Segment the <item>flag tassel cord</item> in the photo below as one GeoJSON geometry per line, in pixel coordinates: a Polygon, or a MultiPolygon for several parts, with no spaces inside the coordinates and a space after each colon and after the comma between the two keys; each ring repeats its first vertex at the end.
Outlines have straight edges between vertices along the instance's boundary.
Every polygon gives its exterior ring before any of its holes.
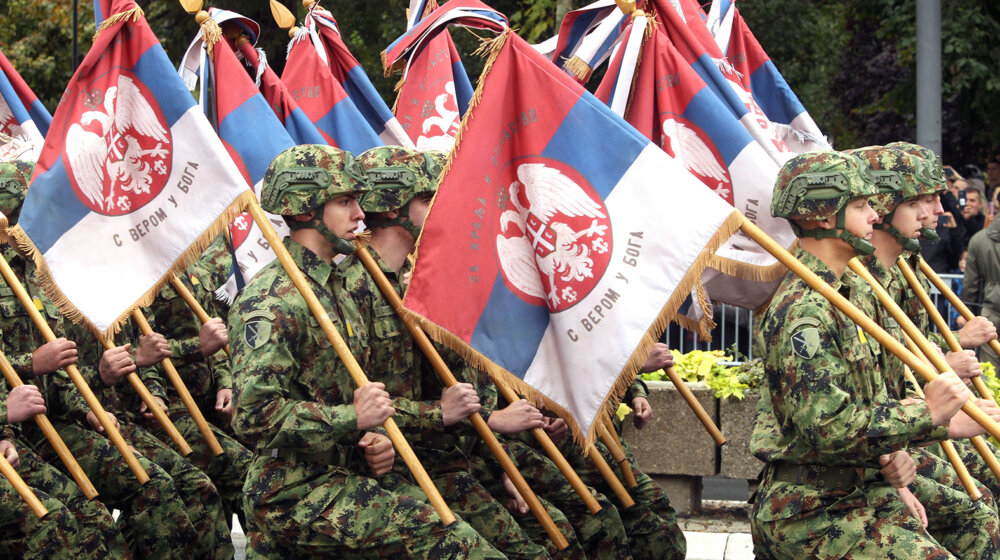
{"type": "MultiPolygon", "coordinates": [[[[743,220],[742,229],[756,242],[815,290],[876,340],[886,349],[894,354],[927,382],[935,380],[939,376],[931,366],[921,360],[840,294],[754,224],[740,215],[743,220]]],[[[976,406],[971,399],[962,406],[963,411],[995,437],[1000,437],[1000,425],[976,406]]],[[[921,339],[926,340],[918,331],[916,339],[919,345],[921,339]]]]}
{"type": "MultiPolygon", "coordinates": [[[[355,383],[359,387],[366,385],[369,381],[355,358],[335,327],[302,273],[272,227],[256,199],[250,194],[249,212],[274,251],[282,266],[303,298],[355,383]]],[[[455,518],[393,419],[389,416],[382,425],[400,456],[401,456],[445,526],[455,523],[455,518]]]]}
{"type": "MultiPolygon", "coordinates": [[[[949,462],[955,470],[963,486],[973,501],[979,500],[982,496],[966,465],[958,454],[951,439],[939,442],[949,462]]],[[[908,367],[904,366],[904,376],[913,385],[915,393],[921,399],[925,398],[922,388],[908,367]]],[[[926,362],[927,358],[919,350],[910,337],[904,334],[906,345],[912,352],[926,362]]],[[[978,451],[980,444],[986,445],[981,435],[976,438],[972,438],[974,445],[978,451]]]]}
{"type": "MultiPolygon", "coordinates": [[[[169,357],[165,357],[160,362],[174,387],[208,445],[211,452],[216,456],[222,456],[224,452],[213,432],[169,357]]],[[[133,319],[144,336],[154,333],[144,313],[137,307],[132,312],[133,319]]],[[[176,278],[172,274],[170,278],[176,278]]]]}
{"type": "MultiPolygon", "coordinates": [[[[110,421],[103,407],[79,371],[75,364],[70,364],[64,368],[67,373],[93,412],[109,438],[121,454],[130,468],[141,484],[148,482],[149,477],[124,440],[116,426],[110,421]]],[[[35,306],[24,287],[17,278],[6,259],[0,258],[0,273],[13,291],[46,342],[51,342],[57,338],[51,328],[35,306]]]]}
{"type": "MultiPolygon", "coordinates": [[[[973,319],[975,315],[954,291],[945,283],[922,257],[920,257],[919,264],[920,270],[924,275],[946,298],[959,313],[967,320],[973,319]]],[[[1000,341],[994,339],[988,342],[992,350],[1000,355],[1000,341]]]]}
{"type": "MultiPolygon", "coordinates": [[[[481,415],[477,412],[468,417],[477,432],[526,502],[534,515],[560,551],[568,547],[568,543],[511,459],[500,445],[496,437],[481,415]]],[[[383,272],[365,247],[358,245],[354,253],[373,278],[380,291],[396,312],[424,354],[430,362],[439,378],[447,388],[457,385],[458,381],[443,360],[427,336],[413,320],[402,313],[402,302],[383,272]]]]}

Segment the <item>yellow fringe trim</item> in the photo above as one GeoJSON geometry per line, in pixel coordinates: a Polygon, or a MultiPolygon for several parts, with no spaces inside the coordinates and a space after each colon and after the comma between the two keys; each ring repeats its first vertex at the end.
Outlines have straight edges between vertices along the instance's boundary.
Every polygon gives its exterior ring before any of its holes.
{"type": "Polygon", "coordinates": [[[586,81],[592,70],[592,68],[578,56],[574,55],[565,61],[562,65],[564,69],[577,78],[582,81],[586,81]]]}
{"type": "Polygon", "coordinates": [[[96,336],[101,339],[111,339],[120,331],[123,324],[130,319],[132,310],[150,305],[163,285],[168,281],[170,275],[181,273],[193,262],[198,259],[216,237],[225,231],[232,220],[246,209],[256,197],[251,190],[245,190],[226,209],[191,245],[175,262],[160,279],[114,321],[110,328],[105,331],[100,330],[69,300],[52,279],[52,275],[42,255],[19,224],[5,230],[7,235],[14,239],[25,255],[33,259],[38,269],[37,273],[45,293],[55,304],[66,318],[75,323],[82,323],[96,336]]]}
{"type": "Polygon", "coordinates": [[[10,244],[10,238],[5,231],[9,228],[9,223],[7,217],[0,213],[0,244],[10,244]]]}
{"type": "Polygon", "coordinates": [[[214,59],[214,47],[222,37],[222,30],[216,21],[212,17],[207,17],[200,25],[203,39],[207,53],[210,58],[214,59]]]}
{"type": "Polygon", "coordinates": [[[140,6],[136,5],[135,7],[125,11],[117,13],[104,20],[96,30],[92,39],[96,39],[101,32],[123,21],[129,21],[133,22],[137,21],[144,16],[144,13],[140,6]]]}

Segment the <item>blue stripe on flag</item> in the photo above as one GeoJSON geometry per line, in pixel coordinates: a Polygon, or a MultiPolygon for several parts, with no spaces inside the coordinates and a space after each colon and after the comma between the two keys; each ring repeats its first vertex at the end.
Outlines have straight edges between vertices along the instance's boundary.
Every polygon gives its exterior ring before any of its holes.
{"type": "Polygon", "coordinates": [[[191,107],[195,105],[195,100],[177,73],[161,45],[157,43],[149,48],[136,63],[132,71],[146,86],[153,94],[167,122],[168,128],[172,128],[175,122],[191,107]]]}
{"type": "Polygon", "coordinates": [[[457,105],[461,116],[463,117],[474,94],[474,90],[467,73],[462,63],[459,59],[452,64],[452,74],[454,78],[457,105]]]}
{"type": "Polygon", "coordinates": [[[534,358],[549,321],[548,308],[529,304],[508,290],[501,274],[496,275],[488,302],[479,320],[470,340],[470,345],[484,355],[497,358],[496,363],[519,378],[523,379],[534,358]]]}
{"type": "Polygon", "coordinates": [[[0,96],[2,96],[8,106],[11,110],[18,124],[22,124],[31,119],[30,115],[17,94],[8,78],[4,73],[0,72],[0,96]]]}
{"type": "Polygon", "coordinates": [[[630,125],[623,120],[591,94],[585,92],[566,116],[541,155],[566,163],[583,175],[602,198],[606,199],[641,152],[650,142],[630,125]],[[600,157],[594,157],[593,151],[580,150],[580,146],[606,146],[608,150],[600,157]]]}
{"type": "Polygon", "coordinates": [[[357,155],[370,148],[383,145],[383,143],[367,123],[351,99],[347,97],[338,102],[328,113],[316,121],[315,125],[334,140],[340,148],[357,155]]]}
{"type": "Polygon", "coordinates": [[[719,98],[723,100],[729,109],[739,118],[748,113],[748,110],[713,60],[707,53],[698,58],[692,66],[707,85],[719,98]]]}
{"type": "Polygon", "coordinates": [[[269,164],[281,152],[295,144],[272,110],[260,94],[255,94],[223,118],[219,126],[219,136],[231,145],[241,157],[254,185],[261,180],[269,164]]]}
{"type": "Polygon", "coordinates": [[[384,131],[386,123],[395,117],[369,80],[363,69],[359,66],[355,66],[349,71],[347,79],[343,85],[346,91],[374,131],[378,135],[384,131]]]}
{"type": "Polygon", "coordinates": [[[695,124],[703,130],[713,142],[728,167],[743,149],[754,140],[738,120],[728,113],[721,100],[708,88],[702,88],[690,101],[682,116],[695,124]]]}
{"type": "MultiPolygon", "coordinates": [[[[595,19],[604,14],[607,9],[596,9],[594,10],[589,10],[579,15],[573,22],[570,27],[570,31],[565,44],[568,51],[574,50],[585,34],[595,19]]],[[[554,53],[554,62],[558,65],[560,62],[555,57],[564,56],[564,52],[554,53]]]]}
{"type": "Polygon", "coordinates": [[[751,89],[758,104],[771,121],[785,124],[789,124],[799,115],[807,111],[771,61],[767,62],[751,74],[751,89]]]}
{"type": "Polygon", "coordinates": [[[284,126],[289,135],[296,144],[326,144],[326,141],[319,132],[315,126],[298,106],[285,118],[284,126]]]}
{"type": "Polygon", "coordinates": [[[31,238],[40,252],[44,254],[70,229],[91,212],[77,197],[70,185],[61,154],[52,167],[33,182],[26,195],[26,200],[18,223],[35,225],[31,229],[31,238]],[[35,202],[34,199],[44,197],[41,201],[35,202]]]}
{"type": "Polygon", "coordinates": [[[43,136],[46,136],[53,117],[40,101],[36,99],[29,108],[29,113],[33,121],[43,136]]]}

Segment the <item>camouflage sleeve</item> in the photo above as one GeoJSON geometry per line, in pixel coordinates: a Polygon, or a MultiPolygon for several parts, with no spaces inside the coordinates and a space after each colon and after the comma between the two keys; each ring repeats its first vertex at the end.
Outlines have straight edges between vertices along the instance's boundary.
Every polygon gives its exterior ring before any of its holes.
{"type": "MultiPolygon", "coordinates": [[[[250,447],[303,449],[307,448],[312,452],[326,451],[357,436],[357,416],[353,404],[326,405],[320,402],[294,399],[290,390],[301,371],[300,357],[314,350],[309,347],[312,341],[307,332],[308,317],[298,314],[279,298],[270,298],[270,305],[264,302],[254,308],[230,313],[228,326],[233,353],[233,363],[235,412],[232,424],[235,431],[250,447]],[[245,326],[257,322],[269,323],[267,338],[260,343],[251,345],[243,334],[245,326]]],[[[332,368],[343,367],[337,362],[328,364],[332,368]]]]}
{"type": "Polygon", "coordinates": [[[62,417],[76,419],[80,420],[85,418],[90,409],[82,394],[65,371],[60,369],[49,375],[49,382],[53,388],[54,398],[58,400],[59,410],[58,415],[62,417]]]}
{"type": "Polygon", "coordinates": [[[892,399],[871,403],[857,396],[866,380],[858,377],[872,374],[867,369],[863,347],[851,346],[858,339],[855,331],[839,336],[830,330],[829,317],[806,306],[800,306],[797,310],[806,312],[798,314],[789,313],[786,325],[791,325],[780,334],[779,343],[771,351],[781,365],[781,381],[773,404],[780,415],[789,419],[797,434],[817,454],[819,461],[840,464],[853,459],[868,462],[882,455],[910,445],[947,438],[947,426],[934,428],[929,410],[924,402],[905,406],[892,399]]]}
{"type": "Polygon", "coordinates": [[[9,352],[5,350],[5,355],[13,368],[22,379],[26,379],[34,377],[33,364],[33,352],[29,351],[23,352],[13,351],[9,352]]]}
{"type": "Polygon", "coordinates": [[[200,339],[197,337],[190,337],[183,339],[168,339],[168,343],[172,357],[181,357],[194,355],[201,356],[200,343],[200,339]]]}
{"type": "MultiPolygon", "coordinates": [[[[154,397],[158,397],[164,400],[164,402],[169,404],[166,389],[166,384],[169,383],[162,364],[158,363],[152,366],[138,368],[138,374],[144,385],[154,397]]],[[[131,383],[128,386],[131,391],[131,383]]]]}
{"type": "Polygon", "coordinates": [[[626,404],[631,405],[631,403],[634,398],[641,397],[648,398],[649,393],[648,388],[644,381],[637,377],[635,381],[627,390],[623,399],[626,404]]]}
{"type": "Polygon", "coordinates": [[[216,390],[233,388],[233,377],[230,357],[223,351],[219,351],[208,358],[209,366],[212,372],[214,378],[216,390]]]}

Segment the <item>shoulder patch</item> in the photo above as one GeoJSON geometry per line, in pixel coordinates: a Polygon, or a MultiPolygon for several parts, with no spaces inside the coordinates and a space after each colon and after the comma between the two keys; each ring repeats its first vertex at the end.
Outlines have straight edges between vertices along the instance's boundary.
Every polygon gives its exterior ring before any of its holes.
{"type": "Polygon", "coordinates": [[[790,340],[793,352],[798,356],[804,359],[809,360],[813,358],[819,349],[820,343],[820,335],[819,331],[820,321],[813,317],[805,317],[794,322],[789,328],[792,333],[790,340]]]}
{"type": "Polygon", "coordinates": [[[265,310],[260,310],[248,313],[244,319],[244,326],[243,335],[245,343],[252,349],[257,350],[267,343],[270,337],[271,325],[275,318],[274,314],[265,310]]]}

